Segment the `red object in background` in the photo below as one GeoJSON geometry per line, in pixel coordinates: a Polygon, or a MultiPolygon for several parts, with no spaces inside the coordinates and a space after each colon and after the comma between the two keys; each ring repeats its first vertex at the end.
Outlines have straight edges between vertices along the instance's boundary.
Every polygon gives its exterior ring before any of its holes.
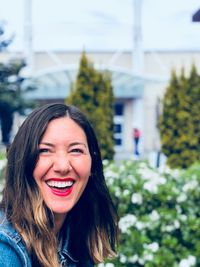
{"type": "Polygon", "coordinates": [[[141,131],[137,128],[134,128],[133,131],[134,147],[134,153],[135,155],[139,155],[139,153],[138,146],[141,135],[141,131]]]}
{"type": "Polygon", "coordinates": [[[141,133],[139,129],[135,128],[134,128],[133,132],[134,138],[140,138],[141,137],[141,133]]]}

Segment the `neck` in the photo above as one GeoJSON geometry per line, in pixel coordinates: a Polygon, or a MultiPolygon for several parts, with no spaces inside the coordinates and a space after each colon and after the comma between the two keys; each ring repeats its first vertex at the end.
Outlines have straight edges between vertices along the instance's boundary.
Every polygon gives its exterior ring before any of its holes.
{"type": "Polygon", "coordinates": [[[55,234],[58,234],[60,230],[61,229],[63,224],[66,217],[66,214],[56,214],[58,213],[54,214],[55,226],[55,234]]]}

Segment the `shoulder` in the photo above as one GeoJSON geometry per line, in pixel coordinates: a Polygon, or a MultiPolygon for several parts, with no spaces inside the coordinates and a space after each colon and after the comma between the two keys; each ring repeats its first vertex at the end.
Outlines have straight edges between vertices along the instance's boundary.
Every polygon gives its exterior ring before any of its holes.
{"type": "Polygon", "coordinates": [[[16,266],[16,267],[20,266],[22,267],[23,265],[23,261],[21,260],[21,256],[17,248],[12,241],[5,233],[0,231],[0,256],[1,254],[0,261],[0,266],[10,267],[11,266],[16,266]]]}
{"type": "Polygon", "coordinates": [[[12,226],[6,219],[4,216],[3,218],[1,213],[0,220],[0,256],[1,254],[0,261],[0,266],[9,267],[30,267],[31,265],[30,260],[22,240],[20,236],[17,232],[12,226]]]}

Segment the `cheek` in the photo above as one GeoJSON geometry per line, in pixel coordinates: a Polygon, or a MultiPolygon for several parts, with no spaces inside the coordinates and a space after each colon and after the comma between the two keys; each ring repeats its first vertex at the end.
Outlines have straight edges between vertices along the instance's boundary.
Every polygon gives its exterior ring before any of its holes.
{"type": "Polygon", "coordinates": [[[91,172],[91,168],[92,162],[91,163],[91,158],[88,154],[88,156],[76,157],[71,157],[70,156],[69,161],[72,167],[78,171],[80,175],[81,174],[87,176],[89,176],[91,172]]]}
{"type": "Polygon", "coordinates": [[[78,166],[80,167],[78,167],[80,175],[82,174],[82,175],[85,179],[87,181],[91,173],[91,160],[89,159],[81,162],[79,162],[78,166]]]}
{"type": "Polygon", "coordinates": [[[42,160],[38,160],[38,161],[35,168],[33,172],[33,176],[36,182],[42,179],[46,172],[47,172],[49,164],[47,161],[42,160]]]}

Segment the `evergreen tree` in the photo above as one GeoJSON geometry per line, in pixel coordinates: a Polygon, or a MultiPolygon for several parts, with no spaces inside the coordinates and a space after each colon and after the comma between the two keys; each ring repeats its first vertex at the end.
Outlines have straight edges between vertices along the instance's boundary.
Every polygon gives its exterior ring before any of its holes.
{"type": "Polygon", "coordinates": [[[188,137],[190,144],[190,162],[192,163],[196,161],[199,161],[200,157],[200,105],[200,78],[198,74],[197,70],[194,64],[193,63],[192,67],[188,81],[188,86],[187,91],[188,91],[187,95],[188,95],[187,101],[188,105],[188,113],[190,113],[190,116],[188,120],[188,137]]]}
{"type": "MultiPolygon", "coordinates": [[[[32,103],[24,99],[24,94],[26,91],[35,89],[27,85],[27,88],[22,89],[22,83],[24,82],[24,78],[20,75],[21,71],[26,65],[24,59],[12,59],[5,63],[3,62],[0,63],[0,114],[2,141],[6,146],[10,144],[10,135],[13,123],[13,115],[15,111],[22,113],[24,108],[32,106],[32,103]]],[[[12,38],[3,41],[4,30],[0,25],[0,52],[7,48],[7,46],[12,42],[12,38]]]]}
{"type": "Polygon", "coordinates": [[[83,52],[80,60],[80,64],[78,73],[76,81],[72,88],[70,96],[66,99],[68,104],[72,104],[80,108],[85,114],[89,119],[97,135],[101,150],[102,158],[107,159],[113,159],[114,153],[114,141],[113,137],[114,133],[113,120],[113,109],[114,101],[113,90],[109,73],[103,73],[96,70],[93,65],[88,59],[85,52],[83,52]]]}
{"type": "Polygon", "coordinates": [[[200,93],[200,80],[197,73],[195,66],[193,64],[191,71],[189,79],[185,77],[184,70],[182,70],[180,77],[177,77],[175,71],[172,72],[171,79],[170,83],[166,91],[163,102],[163,111],[160,120],[159,126],[160,130],[161,144],[161,149],[163,153],[167,156],[167,162],[170,167],[175,168],[186,168],[199,159],[200,142],[200,131],[199,127],[200,121],[200,116],[197,111],[199,107],[200,93]]]}

